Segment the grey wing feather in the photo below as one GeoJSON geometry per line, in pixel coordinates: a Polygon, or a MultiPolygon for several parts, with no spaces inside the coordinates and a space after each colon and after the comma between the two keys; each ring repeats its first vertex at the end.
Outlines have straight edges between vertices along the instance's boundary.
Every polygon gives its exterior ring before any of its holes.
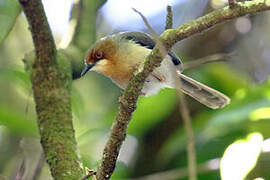
{"type": "MultiPolygon", "coordinates": [[[[130,31],[132,32],[125,32],[121,33],[121,37],[125,39],[134,41],[136,43],[140,44],[140,45],[145,47],[149,49],[153,49],[155,45],[155,43],[151,36],[145,33],[141,32],[135,32],[130,31]]],[[[176,65],[182,64],[181,60],[171,51],[167,54],[171,57],[171,59],[175,66],[176,65]]]]}
{"type": "Polygon", "coordinates": [[[186,76],[182,74],[180,74],[181,85],[180,89],[186,94],[187,94],[195,99],[201,103],[209,107],[214,109],[221,108],[230,103],[230,98],[229,98],[225,95],[201,83],[186,76]]]}

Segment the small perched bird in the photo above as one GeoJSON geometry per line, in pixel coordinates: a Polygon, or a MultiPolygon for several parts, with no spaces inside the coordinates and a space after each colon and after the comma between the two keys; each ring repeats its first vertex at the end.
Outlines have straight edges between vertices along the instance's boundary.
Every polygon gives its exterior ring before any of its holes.
{"type": "MultiPolygon", "coordinates": [[[[155,43],[151,37],[145,33],[139,32],[123,32],[101,38],[87,51],[85,59],[85,68],[80,75],[83,76],[90,70],[92,70],[102,74],[108,77],[121,88],[125,89],[128,84],[129,80],[138,67],[144,60],[154,47],[155,43]]],[[[182,62],[171,50],[162,62],[160,67],[156,68],[147,78],[142,90],[142,94],[148,96],[158,93],[161,88],[177,88],[176,81],[180,79],[180,90],[192,97],[201,103],[213,109],[221,108],[228,104],[230,100],[227,96],[217,91],[182,74],[181,73],[182,62]]]]}

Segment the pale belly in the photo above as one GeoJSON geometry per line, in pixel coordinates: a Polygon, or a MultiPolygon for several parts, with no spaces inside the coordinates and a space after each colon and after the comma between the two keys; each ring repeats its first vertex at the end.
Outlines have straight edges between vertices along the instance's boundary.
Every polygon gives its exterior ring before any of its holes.
{"type": "Polygon", "coordinates": [[[144,94],[147,96],[150,96],[158,93],[161,89],[168,88],[174,88],[175,86],[175,81],[179,79],[176,75],[175,71],[177,70],[169,57],[168,57],[162,61],[161,66],[155,69],[154,72],[154,73],[160,75],[158,76],[164,77],[164,81],[161,81],[157,78],[151,74],[148,77],[143,87],[142,92],[144,94]]]}
{"type": "MultiPolygon", "coordinates": [[[[142,94],[143,94],[146,96],[150,96],[158,93],[161,89],[166,88],[174,88],[175,86],[175,80],[179,78],[174,76],[177,74],[175,72],[176,70],[174,65],[169,57],[167,56],[163,61],[161,64],[161,66],[155,69],[153,73],[156,74],[156,75],[165,78],[162,81],[156,77],[152,74],[149,75],[145,82],[142,90],[142,94]]],[[[123,79],[119,80],[111,77],[112,81],[116,84],[121,88],[124,89],[126,88],[128,84],[129,78],[128,78],[124,80],[123,79]]]]}

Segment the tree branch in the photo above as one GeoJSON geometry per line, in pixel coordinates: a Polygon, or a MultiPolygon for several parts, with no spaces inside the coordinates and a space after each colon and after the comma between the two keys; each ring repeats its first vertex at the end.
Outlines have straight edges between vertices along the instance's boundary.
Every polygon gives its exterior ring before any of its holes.
{"type": "Polygon", "coordinates": [[[184,71],[189,69],[196,68],[202,65],[209,63],[224,61],[228,61],[228,60],[232,59],[233,56],[236,56],[236,53],[234,52],[230,53],[219,53],[210,55],[197,59],[191,61],[183,64],[182,70],[184,71]]]}
{"type": "Polygon", "coordinates": [[[72,79],[76,79],[81,77],[81,73],[84,67],[85,67],[84,62],[80,60],[83,59],[86,51],[89,47],[89,44],[93,44],[95,42],[96,38],[96,14],[98,10],[106,1],[106,0],[81,0],[74,4],[73,7],[71,15],[71,21],[76,21],[76,24],[73,37],[71,42],[67,48],[62,52],[66,54],[67,54],[71,62],[72,72],[72,79]]]}
{"type": "MultiPolygon", "coordinates": [[[[154,174],[147,175],[142,177],[129,179],[127,180],[169,180],[182,179],[188,177],[189,177],[188,168],[179,168],[175,169],[169,170],[163,172],[159,172],[154,174]]],[[[216,171],[219,169],[220,159],[218,158],[210,160],[209,160],[205,162],[198,165],[198,173],[201,174],[208,173],[206,172],[216,171]]]]}
{"type": "MultiPolygon", "coordinates": [[[[136,107],[136,103],[139,95],[143,86],[145,80],[148,76],[153,70],[155,68],[159,66],[164,56],[159,50],[155,47],[148,57],[146,59],[142,67],[141,66],[130,80],[128,85],[123,95],[120,99],[119,110],[115,120],[112,126],[111,132],[108,140],[104,149],[102,161],[97,173],[97,180],[109,179],[113,173],[119,152],[121,146],[126,136],[126,130],[127,126],[136,107]]],[[[189,37],[195,34],[200,33],[218,24],[237,17],[243,16],[248,14],[252,14],[270,9],[270,0],[254,0],[252,1],[240,2],[236,3],[236,7],[231,10],[228,6],[222,9],[213,11],[213,12],[206,15],[191,22],[178,27],[178,28],[166,30],[160,37],[161,41],[162,41],[167,52],[168,52],[175,43],[179,41],[189,37]]]]}
{"type": "Polygon", "coordinates": [[[35,48],[35,52],[36,56],[31,70],[28,61],[26,65],[29,69],[31,74],[31,79],[38,118],[38,123],[42,146],[53,177],[56,179],[78,179],[83,176],[83,172],[79,158],[76,152],[76,143],[72,121],[71,104],[71,74],[70,65],[65,57],[58,55],[55,46],[54,40],[49,26],[46,17],[42,4],[40,0],[19,0],[29,23],[35,48]]]}
{"type": "MultiPolygon", "coordinates": [[[[186,148],[187,152],[188,170],[188,174],[189,180],[197,180],[197,170],[196,157],[195,140],[193,131],[192,126],[191,117],[190,119],[190,114],[189,110],[187,106],[186,100],[183,93],[181,91],[181,95],[178,91],[178,97],[180,105],[179,106],[179,112],[180,112],[184,123],[184,127],[186,132],[187,138],[187,144],[186,148]]],[[[179,85],[181,88],[181,84],[179,80],[179,85]]]]}
{"type": "Polygon", "coordinates": [[[167,7],[167,11],[166,22],[165,30],[170,29],[173,27],[173,19],[172,8],[169,4],[167,7]]]}
{"type": "Polygon", "coordinates": [[[56,48],[51,31],[50,30],[46,17],[43,7],[40,1],[38,0],[19,0],[20,3],[23,8],[23,9],[28,21],[32,35],[33,42],[35,47],[35,51],[36,57],[35,66],[43,66],[47,67],[51,66],[56,63],[56,48]]]}
{"type": "Polygon", "coordinates": [[[99,8],[104,4],[106,0],[90,0],[92,1],[86,0],[81,0],[74,4],[72,11],[72,21],[73,19],[76,21],[76,25],[74,35],[71,42],[72,45],[77,47],[83,52],[84,52],[89,48],[89,44],[90,44],[95,41],[96,35],[96,13],[99,8]]]}
{"type": "Polygon", "coordinates": [[[32,179],[33,180],[38,180],[41,174],[42,169],[45,162],[45,159],[43,151],[42,153],[41,151],[40,156],[38,162],[34,171],[34,173],[32,179]]]}

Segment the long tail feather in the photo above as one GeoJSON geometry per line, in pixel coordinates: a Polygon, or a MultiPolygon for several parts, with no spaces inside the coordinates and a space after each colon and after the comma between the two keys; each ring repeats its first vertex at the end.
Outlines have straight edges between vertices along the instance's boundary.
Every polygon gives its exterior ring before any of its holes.
{"type": "Polygon", "coordinates": [[[230,103],[230,98],[229,98],[225,95],[205,85],[182,74],[179,74],[181,81],[181,90],[186,94],[192,97],[201,103],[213,109],[222,108],[226,105],[230,103]]]}

